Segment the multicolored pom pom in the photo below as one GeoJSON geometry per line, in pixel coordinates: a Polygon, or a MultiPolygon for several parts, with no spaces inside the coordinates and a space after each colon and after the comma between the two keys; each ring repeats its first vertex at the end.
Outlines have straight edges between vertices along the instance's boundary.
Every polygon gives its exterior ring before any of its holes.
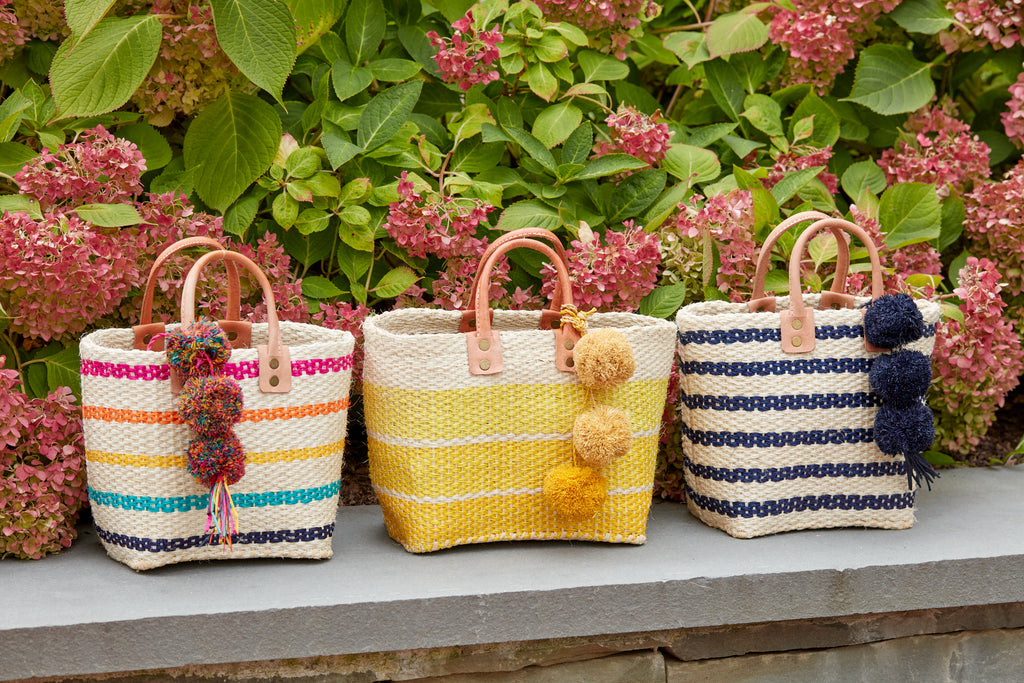
{"type": "Polygon", "coordinates": [[[628,416],[620,409],[605,405],[600,405],[593,409],[580,414],[575,420],[572,433],[573,437],[573,444],[577,457],[587,466],[598,469],[608,466],[616,459],[628,453],[632,445],[633,439],[632,429],[628,416]]]}
{"type": "Polygon", "coordinates": [[[226,336],[217,324],[208,318],[203,317],[187,325],[181,325],[167,332],[165,343],[167,362],[183,381],[193,377],[215,375],[220,374],[224,366],[230,358],[231,348],[226,336]]]}
{"type": "Polygon", "coordinates": [[[900,350],[889,354],[883,354],[873,360],[869,373],[869,381],[874,391],[883,402],[895,406],[907,406],[921,401],[926,395],[932,379],[931,359],[920,351],[900,350]]]}
{"type": "Polygon", "coordinates": [[[594,516],[607,500],[607,485],[605,479],[591,468],[565,464],[556,467],[546,474],[543,483],[543,496],[548,505],[567,521],[574,522],[582,522],[594,516]]]}
{"type": "Polygon", "coordinates": [[[634,374],[636,365],[632,349],[628,341],[621,332],[610,328],[601,328],[586,332],[577,343],[573,351],[574,366],[580,382],[588,388],[600,389],[613,387],[623,384],[634,374]]]}
{"type": "Polygon", "coordinates": [[[178,399],[178,413],[185,423],[200,436],[209,437],[217,437],[231,430],[233,426],[241,417],[243,406],[243,396],[241,388],[237,381],[227,376],[211,376],[209,377],[193,377],[186,382],[178,399]]]}
{"type": "Polygon", "coordinates": [[[228,485],[233,484],[240,480],[245,472],[245,451],[238,438],[232,430],[220,436],[195,438],[189,444],[186,460],[187,471],[204,485],[211,487],[221,479],[228,485]]]}
{"type": "Polygon", "coordinates": [[[892,349],[908,344],[921,338],[925,331],[925,324],[921,313],[914,301],[907,293],[884,294],[866,305],[864,317],[864,331],[867,341],[879,348],[892,349]]]}

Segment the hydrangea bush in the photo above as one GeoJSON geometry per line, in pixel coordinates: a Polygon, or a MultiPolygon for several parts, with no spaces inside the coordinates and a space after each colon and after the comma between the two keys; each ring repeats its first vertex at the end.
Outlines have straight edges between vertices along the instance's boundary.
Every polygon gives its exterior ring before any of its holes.
{"type": "MultiPolygon", "coordinates": [[[[97,325],[129,325],[137,314],[148,265],[163,245],[183,235],[208,235],[255,258],[271,277],[283,318],[357,331],[367,315],[401,306],[465,307],[479,257],[499,233],[528,225],[552,229],[567,243],[575,299],[584,307],[670,317],[682,304],[708,299],[742,300],[750,294],[754,262],[771,227],[798,210],[814,209],[855,221],[879,247],[886,287],[942,301],[948,317],[939,328],[933,396],[940,435],[929,458],[948,463],[974,448],[1021,371],[1018,336],[1024,329],[1024,165],[1024,13],[1019,2],[919,0],[753,3],[736,0],[348,0],[238,0],[239,12],[225,12],[213,1],[129,0],[109,4],[103,16],[48,0],[0,0],[0,352],[32,401],[65,386],[76,392],[76,338],[97,325]],[[258,45],[247,38],[258,25],[264,38],[258,45]]],[[[540,307],[552,290],[551,267],[538,254],[515,251],[499,261],[488,294],[497,307],[540,307]]],[[[680,477],[673,387],[666,405],[659,493],[678,499],[680,477]]],[[[814,239],[801,270],[807,288],[828,287],[834,272],[836,245],[827,234],[814,239]]],[[[158,279],[157,317],[174,319],[190,254],[173,259],[158,279]]],[[[224,309],[224,271],[213,268],[203,276],[200,301],[215,316],[224,309]]],[[[784,266],[795,241],[787,236],[776,246],[767,288],[785,292],[784,266]]],[[[849,288],[866,293],[865,251],[854,246],[849,288]]],[[[259,291],[243,280],[244,312],[262,314],[259,291]]]]}

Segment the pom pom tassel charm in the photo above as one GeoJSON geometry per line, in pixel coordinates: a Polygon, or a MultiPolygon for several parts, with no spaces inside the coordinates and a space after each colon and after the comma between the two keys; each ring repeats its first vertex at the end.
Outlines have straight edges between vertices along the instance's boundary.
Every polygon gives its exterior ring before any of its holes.
{"type": "Polygon", "coordinates": [[[928,490],[931,490],[931,484],[939,476],[932,466],[925,458],[922,453],[909,453],[905,455],[906,467],[909,488],[913,489],[915,481],[917,486],[927,485],[928,490]]]}
{"type": "Polygon", "coordinates": [[[206,530],[210,535],[209,543],[214,544],[226,544],[230,551],[232,547],[233,538],[238,528],[238,515],[228,485],[222,476],[211,487],[210,498],[207,511],[208,515],[206,530]]]}

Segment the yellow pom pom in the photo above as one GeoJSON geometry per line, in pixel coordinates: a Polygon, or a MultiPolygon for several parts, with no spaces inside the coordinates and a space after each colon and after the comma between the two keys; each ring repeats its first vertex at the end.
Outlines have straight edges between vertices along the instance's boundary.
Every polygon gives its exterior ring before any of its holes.
{"type": "Polygon", "coordinates": [[[556,467],[546,474],[543,484],[543,494],[546,501],[558,514],[572,522],[582,522],[596,514],[607,498],[607,487],[604,477],[588,467],[581,467],[567,464],[556,467]]]}
{"type": "Polygon", "coordinates": [[[612,387],[622,384],[632,376],[635,370],[635,359],[630,345],[620,331],[607,328],[600,328],[585,333],[573,350],[574,365],[579,380],[585,386],[598,389],[612,387]]]}
{"type": "Polygon", "coordinates": [[[622,410],[604,405],[600,405],[593,410],[582,413],[576,418],[573,429],[573,443],[576,453],[585,465],[596,469],[606,467],[615,459],[624,455],[629,451],[633,440],[632,430],[629,419],[622,410]]]}

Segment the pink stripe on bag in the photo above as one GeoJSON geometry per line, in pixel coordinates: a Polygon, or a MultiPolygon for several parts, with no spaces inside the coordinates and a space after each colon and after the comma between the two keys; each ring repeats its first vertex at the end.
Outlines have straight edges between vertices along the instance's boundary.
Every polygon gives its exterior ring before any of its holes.
{"type": "MultiPolygon", "coordinates": [[[[133,380],[170,380],[169,365],[131,365],[120,363],[111,363],[89,360],[82,360],[81,365],[81,375],[133,380]]],[[[322,359],[297,360],[292,362],[292,377],[340,372],[351,369],[353,361],[352,354],[341,357],[322,359]]],[[[225,366],[224,373],[238,380],[258,377],[258,360],[229,363],[225,366]]]]}

